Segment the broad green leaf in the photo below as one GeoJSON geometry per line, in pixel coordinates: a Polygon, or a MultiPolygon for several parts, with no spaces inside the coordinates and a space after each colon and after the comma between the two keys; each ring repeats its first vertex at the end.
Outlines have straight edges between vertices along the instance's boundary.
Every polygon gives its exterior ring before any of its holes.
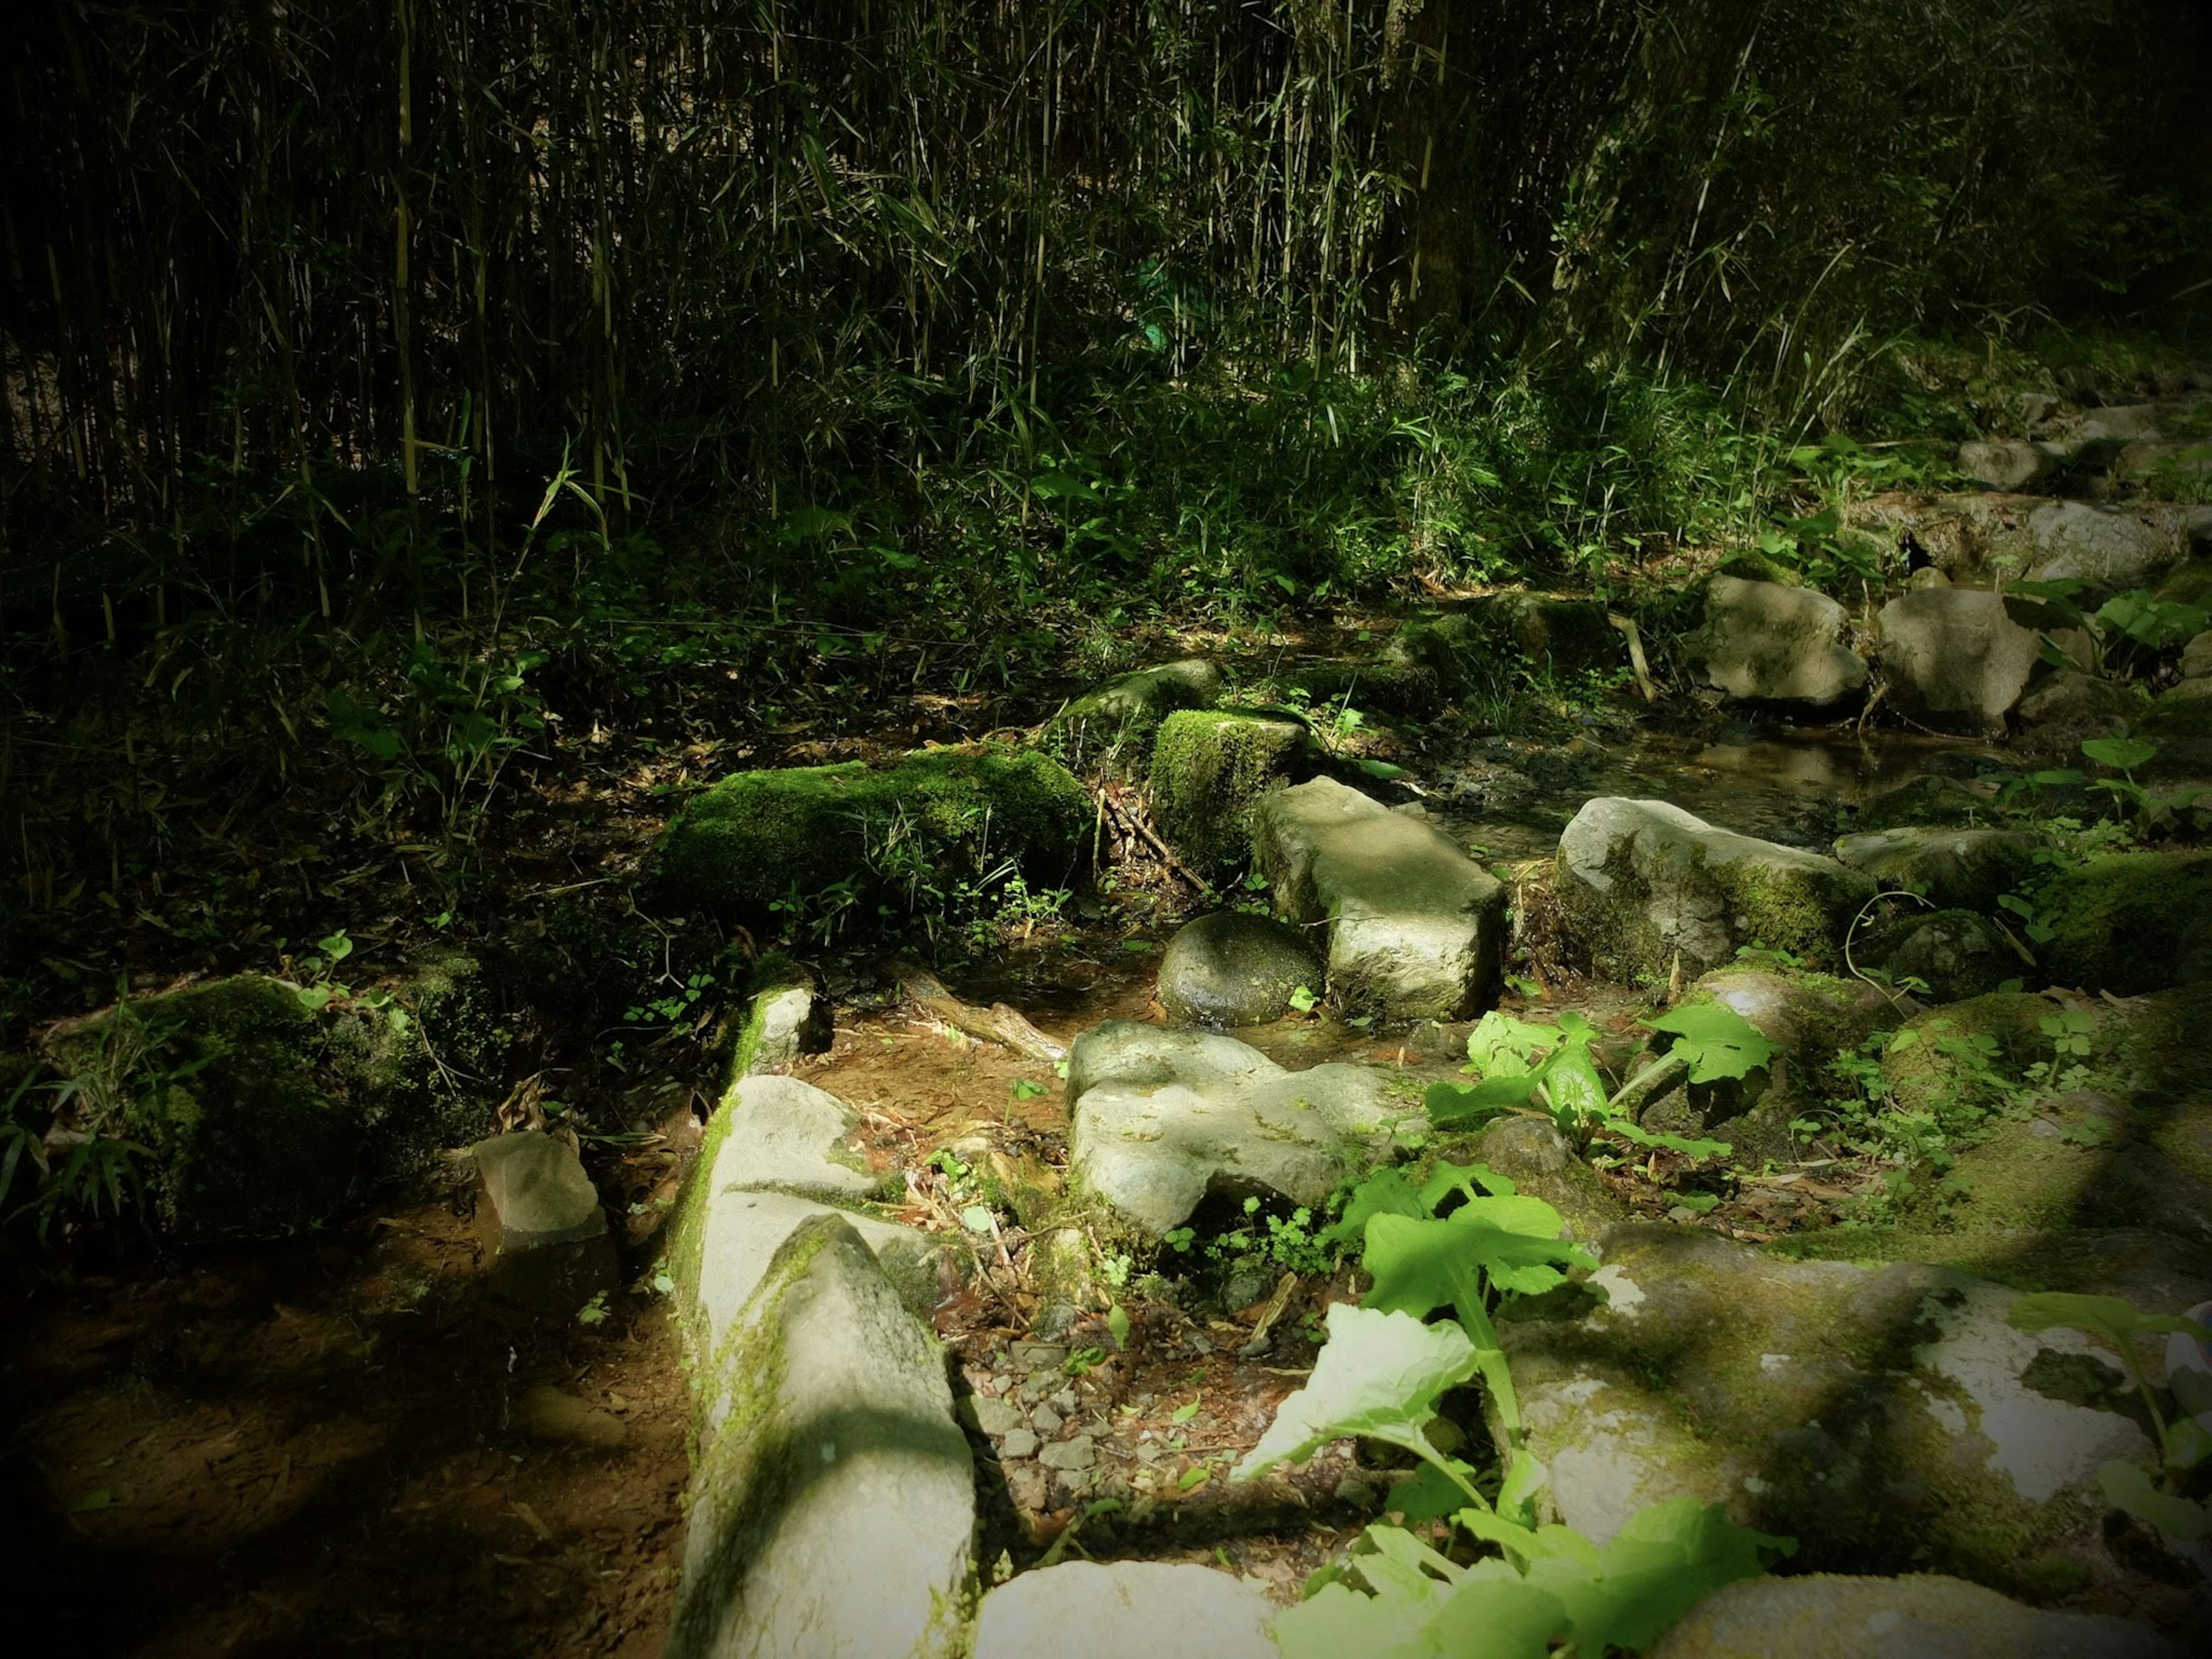
{"type": "Polygon", "coordinates": [[[2061,1292],[2040,1292],[2022,1295],[2014,1301],[2007,1317],[2015,1328],[2033,1332],[2059,1327],[2104,1334],[2118,1344],[2140,1333],[2182,1334],[2212,1340],[2212,1329],[2179,1316],[2147,1315],[2120,1297],[2061,1292]]]}
{"type": "MultiPolygon", "coordinates": [[[[1361,1434],[1404,1445],[1433,1420],[1437,1398],[1474,1376],[1478,1363],[1474,1346],[1455,1324],[1427,1325],[1411,1315],[1340,1304],[1330,1306],[1327,1317],[1328,1336],[1306,1385],[1286,1398],[1266,1434],[1234,1470],[1233,1480],[1247,1480],[1280,1462],[1302,1461],[1320,1447],[1339,1438],[1361,1434]]],[[[1406,1219],[1383,1215],[1370,1226],[1406,1219]]]]}
{"type": "Polygon", "coordinates": [[[1439,1648],[1425,1633],[1447,1590],[1439,1584],[1434,1595],[1364,1595],[1339,1582],[1324,1584],[1312,1597],[1277,1614],[1273,1625],[1273,1640],[1283,1659],[1343,1659],[1357,1654],[1365,1659],[1443,1659],[1439,1648]]]}
{"type": "Polygon", "coordinates": [[[1643,1023],[1655,1030],[1675,1036],[1671,1054],[1689,1064],[1689,1080],[1696,1084],[1743,1077],[1768,1065],[1780,1049],[1742,1015],[1725,1003],[1717,1001],[1675,1008],[1643,1023]]]}
{"type": "Polygon", "coordinates": [[[1715,1139],[1684,1137],[1665,1133],[1647,1131],[1622,1115],[1608,1116],[1601,1127],[1607,1132],[1648,1148],[1674,1151],[1699,1162],[1730,1157],[1733,1144],[1715,1139]]]}
{"type": "Polygon", "coordinates": [[[2130,772],[2147,763],[2159,753],[2159,744],[2148,739],[2128,738],[2087,739],[2079,745],[2086,757],[2100,764],[2124,772],[2130,772]]]}
{"type": "Polygon", "coordinates": [[[1443,1220],[1420,1220],[1397,1215],[1377,1215],[1369,1222],[1362,1266],[1375,1279],[1364,1305],[1424,1316],[1445,1304],[1480,1314],[1484,1284],[1502,1291],[1536,1295],[1563,1282],[1562,1267],[1595,1267],[1595,1261],[1576,1245],[1559,1240],[1564,1223],[1555,1208],[1532,1195],[1473,1199],[1443,1220]]]}
{"type": "Polygon", "coordinates": [[[2177,1541],[2190,1542],[2212,1537],[2212,1508],[2159,1490],[2148,1473],[2136,1464],[2115,1460],[2100,1467],[2099,1483],[2108,1502],[2177,1541]]]}
{"type": "Polygon", "coordinates": [[[1523,1075],[1534,1069],[1533,1056],[1539,1052],[1559,1047],[1565,1039],[1562,1028],[1525,1022],[1503,1012],[1495,1010],[1485,1014],[1468,1039],[1468,1058],[1485,1079],[1523,1075]]]}
{"type": "Polygon", "coordinates": [[[1489,1078],[1472,1086],[1441,1082],[1431,1085],[1424,1096],[1424,1108],[1432,1127],[1443,1127],[1474,1122],[1526,1107],[1531,1102],[1537,1079],[1534,1073],[1522,1072],[1489,1078]]]}
{"type": "Polygon", "coordinates": [[[1340,1218],[1319,1235],[1327,1243],[1346,1243],[1364,1239],[1366,1223],[1373,1215],[1389,1213],[1420,1217],[1429,1214],[1434,1206],[1423,1192],[1417,1192],[1402,1172],[1394,1168],[1378,1170],[1365,1179],[1352,1193],[1340,1218]]]}
{"type": "MultiPolygon", "coordinates": [[[[1408,1526],[1419,1526],[1449,1515],[1466,1507],[1468,1491],[1437,1466],[1425,1461],[1419,1463],[1413,1476],[1392,1487],[1387,1504],[1388,1509],[1402,1513],[1408,1526]]],[[[1446,1460],[1461,1479],[1471,1481],[1475,1473],[1472,1467],[1458,1460],[1446,1460]]]]}
{"type": "Polygon", "coordinates": [[[1569,1548],[1531,1560],[1528,1581],[1558,1597],[1565,1609],[1577,1651],[1595,1655],[1615,1647],[1638,1652],[1649,1647],[1696,1604],[1728,1583],[1759,1575],[1764,1570],[1764,1552],[1791,1553],[1795,1544],[1730,1522],[1723,1508],[1684,1497],[1649,1507],[1632,1516],[1612,1541],[1596,1552],[1595,1569],[1588,1554],[1569,1548]]]}
{"type": "Polygon", "coordinates": [[[1422,1207],[1420,1213],[1432,1214],[1443,1200],[1455,1192],[1472,1200],[1486,1194],[1495,1196],[1512,1196],[1518,1189],[1512,1181],[1480,1163],[1462,1166],[1439,1161],[1419,1192],[1418,1200],[1422,1207]]]}
{"type": "Polygon", "coordinates": [[[1543,1066],[1541,1076],[1555,1116],[1564,1116],[1574,1123],[1604,1115],[1607,1104],[1607,1091],[1585,1045],[1571,1044],[1556,1052],[1543,1066]]]}
{"type": "Polygon", "coordinates": [[[1116,1303],[1110,1307],[1108,1316],[1108,1328],[1118,1347],[1126,1350],[1132,1328],[1129,1316],[1120,1304],[1116,1303]]]}
{"type": "MultiPolygon", "coordinates": [[[[1442,1656],[1481,1656],[1481,1659],[1546,1659],[1554,1638],[1569,1627],[1568,1610],[1558,1598],[1541,1587],[1516,1575],[1501,1562],[1483,1562],[1453,1591],[1425,1633],[1435,1642],[1433,1651],[1442,1656]]],[[[1595,1655],[1603,1650],[1587,1646],[1579,1650],[1595,1655]]]]}

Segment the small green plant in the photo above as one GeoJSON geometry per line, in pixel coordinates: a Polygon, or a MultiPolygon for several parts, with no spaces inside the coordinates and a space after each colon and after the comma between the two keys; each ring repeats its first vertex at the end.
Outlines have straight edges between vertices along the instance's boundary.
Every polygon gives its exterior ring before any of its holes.
{"type": "Polygon", "coordinates": [[[2203,792],[2193,789],[2167,793],[2156,793],[2135,781],[2134,772],[2150,763],[2159,754],[2159,745],[2151,740],[2132,738],[2087,739],[2080,745],[2084,755],[2094,763],[2121,773],[2121,777],[2094,779],[2089,787],[2106,793],[2131,809],[2136,835],[2148,838],[2156,825],[2196,806],[2203,799],[2203,792]]]}
{"type": "Polygon", "coordinates": [[[1770,1041],[1734,1009],[1717,1002],[1684,1006],[1644,1022],[1654,1031],[1674,1039],[1668,1050],[1614,1091],[1609,1091],[1590,1051],[1597,1031],[1583,1018],[1568,1012],[1553,1025],[1523,1021],[1498,1010],[1486,1015],[1468,1040],[1469,1071],[1481,1079],[1474,1086],[1437,1083],[1429,1089],[1425,1102],[1431,1124],[1440,1127],[1470,1124],[1504,1112],[1541,1110],[1583,1152],[1601,1135],[1649,1150],[1668,1150],[1696,1160],[1727,1157],[1728,1143],[1647,1132],[1630,1115],[1638,1104],[1680,1079],[1699,1084],[1747,1077],[1765,1066],[1778,1051],[1770,1041]]]}
{"type": "Polygon", "coordinates": [[[2212,1505],[2205,1501],[2202,1472],[2212,1468],[2212,1437],[2199,1419],[2212,1413],[2212,1373],[2185,1365],[2171,1368],[2168,1382],[2179,1413],[2169,1420],[2143,1370],[2134,1343],[2140,1335],[2163,1334],[2185,1335],[2199,1344],[2212,1342],[2212,1328],[2178,1316],[2148,1315],[2119,1297],[2043,1291],[2022,1296],[2013,1304],[2008,1317],[2014,1327],[2032,1333],[2061,1326],[2100,1336],[2116,1351],[2136,1389],[2157,1440],[2160,1465],[2155,1474],[2124,1459],[2107,1462],[2100,1468],[2100,1486],[2112,1504],[2175,1540],[2193,1543],[2212,1537],[2212,1505]]]}
{"type": "Polygon", "coordinates": [[[603,1290],[596,1292],[576,1313],[577,1322],[588,1328],[596,1326],[605,1322],[610,1316],[607,1302],[607,1292],[603,1290]]]}
{"type": "Polygon", "coordinates": [[[1603,1551],[1565,1527],[1535,1525],[1534,1502],[1546,1475],[1525,1449],[1516,1398],[1492,1318],[1499,1301],[1540,1292],[1564,1283],[1563,1267],[1595,1265],[1581,1249],[1562,1240],[1559,1212],[1483,1166],[1443,1166],[1418,1189],[1398,1170],[1380,1171],[1356,1190],[1340,1226],[1359,1225],[1373,1286],[1361,1305],[1329,1307],[1325,1341],[1307,1384],[1285,1400],[1270,1427],[1231,1475],[1242,1482],[1350,1435],[1382,1442],[1419,1459],[1421,1472],[1395,1504],[1410,1525],[1445,1518],[1471,1548],[1498,1552],[1471,1564],[1387,1522],[1368,1528],[1348,1567],[1316,1576],[1307,1600],[1277,1618],[1276,1641],[1285,1659],[1325,1659],[1364,1652],[1437,1659],[1475,1651],[1540,1655],[1562,1638],[1583,1653],[1646,1647],[1714,1588],[1763,1571],[1765,1559],[1795,1545],[1733,1525],[1720,1509],[1683,1498],[1642,1510],[1603,1551]],[[1494,1492],[1484,1490],[1472,1465],[1439,1452],[1428,1433],[1444,1394],[1480,1378],[1508,1440],[1508,1461],[1494,1492]],[[1428,1322],[1443,1308],[1454,1317],[1428,1322]]]}

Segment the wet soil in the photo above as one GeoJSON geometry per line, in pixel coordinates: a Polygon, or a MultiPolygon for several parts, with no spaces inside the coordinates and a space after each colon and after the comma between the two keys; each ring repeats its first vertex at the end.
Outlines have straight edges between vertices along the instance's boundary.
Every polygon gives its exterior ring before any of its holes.
{"type": "Polygon", "coordinates": [[[674,1323],[665,1305],[647,1296],[617,1294],[598,1324],[530,1322],[489,1298],[470,1222],[451,1202],[433,1200],[307,1239],[182,1255],[51,1289],[0,1322],[0,1415],[10,1426],[0,1475],[4,1553],[56,1652],[177,1656],[306,1653],[641,1656],[659,1652],[677,1570],[688,1407],[674,1323]],[[619,1419],[624,1442],[611,1451],[532,1438],[517,1406],[533,1386],[551,1385],[619,1419]]]}

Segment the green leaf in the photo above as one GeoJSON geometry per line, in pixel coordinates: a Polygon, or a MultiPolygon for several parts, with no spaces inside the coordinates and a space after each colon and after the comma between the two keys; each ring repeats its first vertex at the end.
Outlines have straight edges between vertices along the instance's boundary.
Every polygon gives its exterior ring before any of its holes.
{"type": "Polygon", "coordinates": [[[2106,1498],[2115,1506],[2177,1541],[2190,1542],[2212,1537],[2212,1508],[2159,1490],[2148,1473],[2136,1464],[2115,1460],[2100,1467],[2099,1483],[2106,1498]]]}
{"type": "Polygon", "coordinates": [[[2212,1340],[2212,1329],[2179,1316],[2146,1314],[2119,1297],[2075,1293],[2038,1292],[2019,1296],[2008,1313],[2008,1322],[2017,1328],[2033,1332],[2057,1327],[2102,1334],[2118,1346],[2137,1334],[2184,1334],[2201,1340],[2212,1340]]]}
{"type": "Polygon", "coordinates": [[[1043,1097],[1048,1092],[1047,1087],[1025,1078],[1018,1078],[1012,1082],[1012,1097],[1017,1101],[1025,1101],[1043,1097]]]}
{"type": "Polygon", "coordinates": [[[1538,1079],[1532,1072],[1491,1077],[1472,1086],[1441,1082],[1430,1085],[1424,1097],[1424,1108],[1431,1125],[1438,1128],[1474,1123],[1526,1107],[1532,1099],[1538,1079]]]}
{"type": "Polygon", "coordinates": [[[1515,1182],[1480,1162],[1463,1166],[1440,1160],[1417,1195],[1425,1213],[1433,1213],[1444,1199],[1455,1191],[1471,1200],[1482,1195],[1512,1196],[1518,1191],[1515,1182]]]}
{"type": "Polygon", "coordinates": [[[970,1205],[959,1211],[959,1219],[967,1230],[978,1235],[989,1236],[993,1231],[993,1218],[990,1210],[983,1205],[970,1205]]]}
{"type": "Polygon", "coordinates": [[[1287,1000],[1291,1009],[1301,1014],[1309,1013],[1318,1005],[1319,999],[1310,987],[1301,984],[1290,992],[1287,1000]]]}
{"type": "Polygon", "coordinates": [[[1194,1397],[1194,1400],[1177,1408],[1171,1413],[1171,1421],[1176,1425],[1185,1424],[1195,1416],[1200,1408],[1200,1401],[1194,1397]]]}
{"type": "MultiPolygon", "coordinates": [[[[1246,1481],[1281,1462],[1303,1461],[1321,1446],[1346,1436],[1363,1435],[1404,1445],[1420,1434],[1434,1416],[1437,1398],[1474,1375],[1478,1362],[1474,1346],[1455,1324],[1427,1325],[1409,1314],[1336,1304],[1327,1311],[1328,1337],[1306,1385],[1285,1399],[1267,1433],[1237,1467],[1233,1479],[1246,1481]]],[[[1404,1218],[1378,1217],[1370,1227],[1404,1218]]]]}
{"type": "MultiPolygon", "coordinates": [[[[1418,1464],[1413,1477],[1393,1486],[1388,1502],[1388,1509],[1402,1513],[1408,1526],[1418,1527],[1454,1513],[1465,1507],[1468,1489],[1436,1465],[1423,1461],[1418,1464]]],[[[1462,1480],[1472,1481],[1475,1473],[1472,1467],[1454,1458],[1445,1460],[1462,1480]]]]}
{"type": "Polygon", "coordinates": [[[1108,1316],[1108,1328],[1118,1348],[1126,1350],[1132,1328],[1130,1318],[1122,1306],[1116,1302],[1109,1309],[1108,1316]]]}
{"type": "Polygon", "coordinates": [[[1565,1039],[1562,1028],[1525,1022],[1503,1012],[1494,1010],[1484,1015],[1468,1040],[1468,1060],[1486,1079],[1525,1075],[1534,1070],[1533,1056],[1540,1051],[1559,1048],[1565,1039]]]}
{"type": "Polygon", "coordinates": [[[1370,1219],[1362,1266],[1375,1279],[1364,1305],[1424,1316],[1447,1304],[1480,1316],[1483,1285],[1514,1294],[1539,1294],[1564,1282],[1563,1267],[1595,1267],[1595,1260],[1577,1245],[1559,1240],[1564,1224],[1557,1210],[1539,1198],[1517,1194],[1472,1200],[1443,1220],[1420,1220],[1387,1213],[1370,1219]]]}
{"type": "Polygon", "coordinates": [[[2080,746],[2085,756],[2100,764],[2124,772],[2130,772],[2147,763],[2159,753],[2159,744],[2148,739],[2128,738],[2106,738],[2085,740],[2080,746]]]}
{"type": "Polygon", "coordinates": [[[1423,1193],[1416,1191],[1401,1170],[1383,1168],[1370,1176],[1352,1192],[1340,1218],[1321,1233],[1323,1241],[1343,1245],[1364,1239],[1367,1221],[1375,1214],[1389,1213],[1425,1218],[1434,1207],[1423,1193]]]}
{"type": "Polygon", "coordinates": [[[1621,1115],[1611,1115],[1600,1126],[1603,1131],[1645,1147],[1673,1151],[1699,1162],[1731,1157],[1733,1144],[1715,1139],[1687,1138],[1670,1133],[1648,1131],[1621,1115]]]}
{"type": "Polygon", "coordinates": [[[1654,1030],[1674,1036],[1671,1054],[1689,1063],[1689,1081],[1701,1083],[1744,1077],[1767,1066],[1781,1050],[1739,1012],[1721,1001],[1681,1006],[1643,1022],[1654,1030]]]}
{"type": "Polygon", "coordinates": [[[113,1506],[115,1501],[112,1490],[103,1487],[92,1491],[70,1506],[70,1514],[85,1514],[105,1510],[113,1506]]]}
{"type": "Polygon", "coordinates": [[[1595,1565],[1580,1551],[1567,1549],[1530,1561],[1527,1581],[1558,1597],[1565,1610],[1577,1652],[1596,1655],[1615,1647],[1636,1652],[1646,1649],[1700,1601],[1726,1583],[1761,1574],[1765,1553],[1792,1553],[1795,1541],[1763,1534],[1730,1522],[1723,1508],[1685,1497],[1648,1507],[1631,1518],[1612,1541],[1596,1552],[1595,1565]]]}
{"type": "Polygon", "coordinates": [[[1555,1116],[1576,1122],[1603,1116],[1607,1107],[1607,1091],[1585,1045],[1571,1044],[1559,1050],[1544,1064],[1540,1075],[1555,1116]]]}

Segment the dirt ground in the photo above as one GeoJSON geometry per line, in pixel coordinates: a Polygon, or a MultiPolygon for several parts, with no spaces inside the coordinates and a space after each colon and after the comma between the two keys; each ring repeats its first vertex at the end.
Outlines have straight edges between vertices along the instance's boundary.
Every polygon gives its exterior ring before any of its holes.
{"type": "Polygon", "coordinates": [[[0,1413],[9,1426],[0,1471],[0,1546],[19,1583],[11,1623],[45,1629],[52,1652],[168,1656],[301,1653],[645,1656],[659,1652],[675,1583],[685,1470],[685,1387],[672,1310],[648,1293],[618,1292],[600,1323],[532,1322],[490,1300],[465,1203],[425,1202],[307,1239],[181,1255],[50,1289],[0,1316],[0,1413]],[[620,1419],[624,1443],[611,1451],[533,1438],[520,1424],[518,1402],[538,1384],[550,1384],[620,1419]]]}

